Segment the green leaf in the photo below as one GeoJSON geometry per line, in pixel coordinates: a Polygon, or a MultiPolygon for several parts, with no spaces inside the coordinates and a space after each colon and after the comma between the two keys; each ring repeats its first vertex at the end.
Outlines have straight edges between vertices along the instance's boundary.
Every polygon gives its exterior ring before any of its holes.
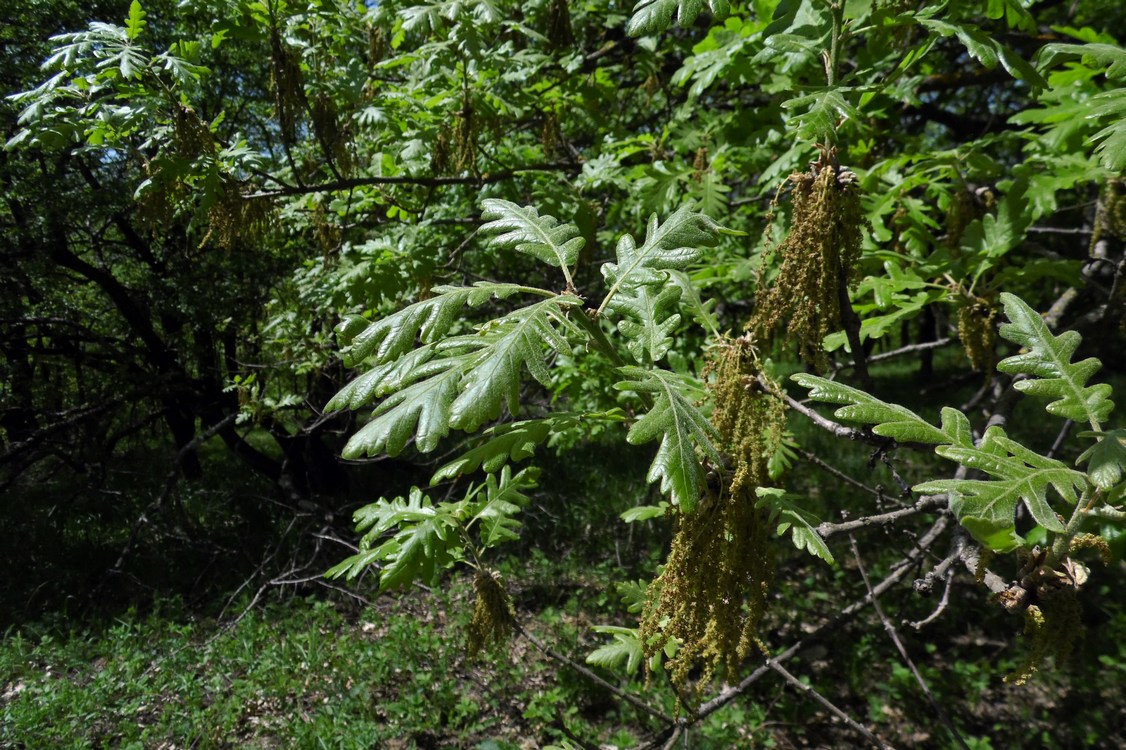
{"type": "Polygon", "coordinates": [[[417,488],[412,488],[408,498],[399,497],[389,501],[384,499],[360,509],[355,515],[358,530],[368,530],[361,542],[361,551],[326,572],[325,576],[336,578],[346,575],[351,580],[373,562],[384,562],[380,577],[380,591],[404,587],[416,580],[432,582],[438,572],[454,562],[460,549],[457,519],[448,511],[433,506],[431,500],[417,488]],[[393,536],[377,546],[372,547],[390,529],[397,529],[393,536]]]}
{"type": "Polygon", "coordinates": [[[647,600],[646,594],[648,585],[645,580],[640,580],[619,582],[615,584],[615,590],[628,613],[637,614],[642,612],[647,600]]]}
{"type": "Polygon", "coordinates": [[[998,62],[1013,76],[1027,82],[1035,89],[1045,88],[1047,83],[1035,68],[1011,49],[990,37],[979,29],[969,25],[934,19],[919,17],[919,23],[945,37],[956,36],[972,57],[978,60],[988,69],[995,68],[998,62]]]}
{"type": "Polygon", "coordinates": [[[683,28],[691,25],[706,5],[717,20],[722,20],[729,12],[729,0],[640,0],[634,7],[634,13],[627,26],[627,35],[632,36],[651,35],[661,33],[670,27],[675,13],[676,23],[683,28]]]}
{"type": "Polygon", "coordinates": [[[781,106],[785,109],[796,111],[787,124],[796,128],[802,137],[811,138],[819,138],[836,132],[838,121],[851,120],[855,122],[862,122],[862,113],[841,94],[851,89],[829,88],[813,94],[797,97],[784,102],[781,106]]]}
{"type": "Polygon", "coordinates": [[[377,364],[395,359],[415,346],[417,336],[424,343],[434,343],[448,332],[464,307],[477,307],[494,298],[503,300],[519,292],[548,296],[556,296],[550,292],[513,284],[481,282],[471,287],[439,287],[435,289],[436,296],[410,305],[387,317],[371,322],[357,316],[350,316],[335,329],[343,347],[342,355],[346,366],[352,367],[370,356],[377,364]]]}
{"type": "Polygon", "coordinates": [[[1024,542],[1015,532],[1014,517],[1018,503],[1024,503],[1035,520],[1046,529],[1059,533],[1064,529],[1047,500],[1048,489],[1053,488],[1067,503],[1074,504],[1087,486],[1085,476],[1057,461],[1040,455],[1009,439],[999,426],[988,430],[979,445],[975,445],[972,427],[967,417],[956,409],[945,407],[941,413],[941,430],[903,407],[884,403],[859,390],[807,374],[796,374],[792,379],[811,390],[811,399],[848,404],[837,411],[837,417],[874,425],[873,432],[899,440],[935,444],[938,455],[989,475],[989,480],[938,480],[917,485],[913,491],[924,493],[950,493],[950,508],[976,539],[997,551],[1009,551],[1024,542]]]}
{"type": "Polygon", "coordinates": [[[418,450],[424,453],[434,450],[441,439],[450,433],[451,407],[461,385],[463,361],[457,358],[447,358],[434,363],[437,371],[429,370],[426,378],[392,394],[375,409],[372,419],[350,438],[342,452],[344,458],[352,459],[385,453],[390,456],[398,456],[413,437],[418,450]]]}
{"type": "Polygon", "coordinates": [[[1037,54],[1038,60],[1043,67],[1051,67],[1062,57],[1081,57],[1084,63],[1090,67],[1105,68],[1105,75],[1111,79],[1126,79],[1126,49],[1116,45],[1101,43],[1075,44],[1054,43],[1043,46],[1037,54]]]}
{"type": "Polygon", "coordinates": [[[663,271],[684,268],[700,260],[704,249],[715,246],[720,236],[725,230],[705,215],[684,207],[671,214],[662,225],[654,214],[650,219],[644,244],[639,247],[628,233],[621,237],[616,248],[617,263],[604,262],[601,271],[611,285],[602,307],[607,306],[620,288],[665,283],[663,271]]]}
{"type": "Polygon", "coordinates": [[[586,657],[586,663],[614,670],[624,666],[626,674],[634,674],[641,665],[644,656],[642,643],[639,639],[637,630],[616,626],[601,626],[593,626],[594,632],[613,636],[613,641],[600,647],[586,657]]]}
{"type": "Polygon", "coordinates": [[[1103,490],[1110,490],[1121,482],[1123,474],[1126,473],[1126,430],[1121,428],[1102,433],[1087,432],[1079,433],[1079,437],[1099,437],[1098,441],[1081,454],[1076,461],[1077,464],[1088,463],[1087,474],[1093,484],[1103,490]]]}
{"type": "Polygon", "coordinates": [[[1110,123],[1094,134],[1090,139],[1098,144],[1095,149],[1105,167],[1115,172],[1126,171],[1126,88],[1117,88],[1098,95],[1092,98],[1085,114],[1089,119],[1101,118],[1103,122],[1110,123]]]}
{"type": "Polygon", "coordinates": [[[540,216],[534,206],[521,207],[509,201],[490,199],[483,201],[482,217],[487,222],[479,229],[483,233],[500,233],[488,240],[489,246],[503,250],[512,249],[532,256],[548,264],[560,267],[570,283],[570,267],[574,266],[585,241],[580,235],[579,229],[574,224],[560,224],[555,217],[548,215],[540,216]]]}
{"type": "Polygon", "coordinates": [[[570,295],[552,298],[518,310],[498,320],[489,322],[476,334],[448,339],[440,344],[440,349],[465,351],[465,377],[458,395],[450,409],[450,427],[473,432],[482,424],[498,417],[505,402],[513,415],[519,412],[519,389],[522,365],[542,384],[548,384],[549,376],[544,363],[547,343],[555,352],[570,353],[570,347],[566,339],[556,328],[568,329],[574,326],[562,315],[562,308],[581,305],[578,298],[570,295]]]}
{"type": "Polygon", "coordinates": [[[136,40],[140,35],[147,24],[145,20],[146,14],[138,0],[133,0],[130,6],[128,16],[125,23],[127,38],[131,41],[136,40]]]}
{"type": "Polygon", "coordinates": [[[515,540],[519,538],[516,531],[521,525],[513,516],[528,505],[529,499],[522,491],[535,487],[539,469],[526,468],[513,477],[510,466],[504,466],[499,475],[492,473],[488,475],[484,488],[484,498],[469,507],[472,518],[467,525],[467,529],[476,524],[480,526],[480,538],[485,548],[491,548],[502,542],[515,540]]]}
{"type": "Polygon", "coordinates": [[[343,409],[358,409],[388,394],[402,389],[413,383],[446,370],[450,363],[440,360],[435,362],[431,361],[435,353],[432,345],[427,345],[410,352],[392,361],[375,367],[349,383],[334,396],[325,407],[328,412],[343,409]]]}
{"type": "MultiPolygon", "coordinates": [[[[581,304],[572,294],[553,297],[514,311],[497,320],[483,324],[475,334],[448,338],[376,367],[345,387],[330,403],[331,409],[361,404],[376,396],[387,395],[374,411],[371,420],[349,440],[342,454],[347,458],[384,453],[396,457],[414,437],[416,448],[423,453],[434,450],[451,428],[472,431],[499,415],[505,403],[514,415],[519,409],[519,388],[522,371],[525,367],[541,382],[548,380],[545,343],[564,353],[570,350],[568,342],[557,328],[570,329],[574,326],[561,314],[563,309],[581,304]]],[[[399,345],[387,346],[392,336],[414,340],[405,330],[420,330],[422,317],[439,315],[431,310],[386,334],[381,341],[381,350],[396,351],[399,345]]],[[[370,353],[378,344],[373,336],[362,345],[370,353]]],[[[357,337],[364,336],[379,324],[373,324],[357,337]]],[[[349,323],[344,323],[342,336],[349,334],[349,323]]],[[[468,290],[459,288],[452,291],[458,294],[468,290]]]]}
{"type": "Polygon", "coordinates": [[[997,366],[997,370],[1010,374],[1026,374],[1031,378],[1016,382],[1014,387],[1023,392],[1053,400],[1045,407],[1049,413],[1082,423],[1087,421],[1098,432],[1100,423],[1107,419],[1114,406],[1108,397],[1113,391],[1109,384],[1086,386],[1087,381],[1102,365],[1097,358],[1089,358],[1076,363],[1070,361],[1081,341],[1080,333],[1067,331],[1057,337],[1053,335],[1039,314],[1014,295],[1004,292],[1000,296],[1006,315],[1010,322],[1001,326],[999,335],[1025,348],[1029,351],[1002,360],[997,366]]]}
{"type": "Polygon", "coordinates": [[[797,457],[795,450],[800,447],[794,438],[793,434],[787,430],[782,435],[775,445],[774,450],[769,454],[767,469],[770,480],[777,481],[791,469],[797,457]]]}
{"type": "Polygon", "coordinates": [[[687,273],[679,271],[668,271],[669,279],[681,289],[681,296],[682,304],[686,306],[697,323],[704,326],[717,337],[719,336],[719,323],[712,310],[715,306],[715,299],[710,299],[706,302],[702,299],[700,291],[701,286],[690,277],[687,273]]]}
{"type": "Polygon", "coordinates": [[[655,506],[649,505],[639,506],[628,509],[620,514],[620,518],[626,523],[630,523],[649,520],[663,517],[667,514],[668,503],[662,502],[655,506]]]}
{"type": "Polygon", "coordinates": [[[948,442],[948,437],[940,430],[905,407],[886,403],[862,391],[843,384],[805,373],[792,375],[792,380],[810,390],[810,399],[837,404],[847,404],[833,412],[837,418],[860,423],[873,425],[872,431],[878,435],[891,438],[901,442],[915,442],[929,444],[939,444],[948,442]]]}
{"type": "Polygon", "coordinates": [[[704,480],[704,471],[696,449],[717,463],[722,461],[712,442],[715,430],[693,402],[698,394],[697,388],[672,372],[627,366],[618,370],[630,380],[616,384],[616,388],[649,394],[653,397],[653,407],[634,424],[627,435],[628,442],[638,445],[660,438],[660,445],[647,476],[649,482],[660,480],[661,491],[670,495],[672,502],[688,513],[695,509],[704,480]]]}
{"type": "Polygon", "coordinates": [[[975,446],[969,420],[958,410],[947,407],[942,413],[944,431],[950,438],[950,444],[936,448],[937,453],[966,467],[980,471],[994,478],[989,480],[969,479],[936,480],[915,486],[914,491],[922,493],[951,493],[951,511],[975,538],[997,551],[1009,551],[1024,542],[1014,529],[1014,517],[1017,505],[1023,502],[1037,523],[1051,531],[1060,533],[1065,530],[1046,498],[1051,487],[1069,504],[1075,504],[1087,485],[1085,475],[1069,468],[1061,462],[1039,455],[1007,437],[1003,429],[995,426],[988,429],[979,444],[975,446]]]}
{"type": "Polygon", "coordinates": [[[431,487],[447,479],[453,479],[482,469],[490,474],[499,470],[510,461],[515,462],[532,457],[536,447],[546,441],[552,433],[574,426],[579,420],[576,414],[554,414],[547,418],[521,421],[498,425],[487,430],[483,434],[488,440],[438,469],[430,480],[431,487]]]}
{"type": "Polygon", "coordinates": [[[801,498],[776,488],[757,487],[756,492],[759,498],[756,507],[769,509],[769,523],[777,523],[776,534],[781,537],[789,530],[794,546],[800,550],[805,549],[811,554],[823,560],[831,565],[835,565],[835,559],[825,542],[815,528],[821,522],[815,515],[804,509],[797,506],[794,501],[801,498]]]}
{"type": "Polygon", "coordinates": [[[627,339],[627,348],[638,363],[659,362],[667,353],[673,342],[671,335],[682,320],[677,308],[681,297],[681,288],[671,281],[660,284],[650,284],[621,288],[607,307],[622,317],[617,325],[618,329],[627,339]]]}

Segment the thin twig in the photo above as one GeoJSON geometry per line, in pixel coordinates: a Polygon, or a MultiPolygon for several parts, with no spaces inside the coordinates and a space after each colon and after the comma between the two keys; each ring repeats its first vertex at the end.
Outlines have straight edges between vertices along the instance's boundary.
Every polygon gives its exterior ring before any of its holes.
{"type": "Polygon", "coordinates": [[[941,599],[937,607],[924,619],[917,621],[904,623],[918,631],[938,618],[947,607],[954,579],[954,575],[947,575],[944,580],[945,585],[941,599]]]}
{"type": "Polygon", "coordinates": [[[796,400],[787,393],[783,392],[783,397],[790,408],[806,417],[819,427],[838,437],[854,440],[872,442],[871,437],[865,434],[862,430],[846,427],[823,416],[811,408],[796,400]]]}
{"type": "Polygon", "coordinates": [[[887,616],[879,602],[878,597],[873,589],[865,568],[854,536],[850,534],[850,544],[854,558],[866,588],[871,596],[874,609],[884,628],[893,642],[901,657],[909,669],[928,700],[939,717],[959,746],[964,750],[970,750],[956,727],[942,707],[938,702],[910,657],[895,627],[887,616]]]}
{"type": "MultiPolygon", "coordinates": [[[[866,360],[869,364],[888,360],[909,354],[943,347],[951,343],[955,340],[949,337],[937,340],[918,343],[905,346],[885,352],[867,357],[866,360]]],[[[838,371],[854,367],[856,365],[855,361],[850,361],[841,365],[836,369],[838,371]]]]}
{"type": "Polygon", "coordinates": [[[414,185],[428,187],[435,187],[453,185],[480,185],[506,181],[524,173],[545,172],[576,172],[581,168],[581,164],[566,162],[562,163],[546,163],[525,165],[506,170],[479,175],[451,176],[446,177],[432,176],[374,176],[343,179],[310,185],[294,186],[249,194],[247,198],[267,198],[315,193],[343,191],[365,186],[390,185],[414,185]]]}
{"type": "Polygon", "coordinates": [[[663,712],[649,705],[639,698],[615,686],[585,667],[566,656],[552,649],[532,635],[519,621],[514,621],[514,627],[524,637],[539,651],[550,658],[563,664],[595,683],[608,690],[618,697],[644,712],[670,725],[675,723],[674,719],[663,712]]]}
{"type": "Polygon", "coordinates": [[[921,496],[914,505],[885,513],[864,517],[854,520],[837,523],[825,522],[818,525],[816,529],[819,535],[826,538],[836,534],[890,524],[902,518],[911,516],[942,505],[947,503],[946,496],[942,495],[921,496]]]}
{"type": "Polygon", "coordinates": [[[676,743],[680,738],[684,731],[684,727],[680,725],[677,725],[672,732],[667,741],[662,747],[662,750],[672,750],[676,743]]]}
{"type": "MultiPolygon", "coordinates": [[[[808,418],[817,426],[838,437],[861,442],[876,446],[884,450],[889,450],[900,447],[919,450],[933,451],[933,446],[918,443],[900,442],[876,435],[870,431],[847,427],[825,417],[810,407],[795,399],[783,390],[782,395],[788,407],[808,418]]],[[[770,384],[765,379],[760,377],[758,382],[766,389],[771,389],[770,384]]]]}
{"type": "Polygon", "coordinates": [[[1062,447],[1065,441],[1068,437],[1075,424],[1074,420],[1067,419],[1061,428],[1052,446],[1046,455],[1049,458],[1053,458],[1062,447]]]}
{"type": "Polygon", "coordinates": [[[1006,592],[1009,588],[1009,584],[998,575],[987,569],[982,569],[980,549],[974,545],[965,545],[960,552],[959,558],[967,570],[984,584],[992,593],[1000,595],[1006,592]]]}
{"type": "MultiPolygon", "coordinates": [[[[848,621],[878,596],[898,583],[918,562],[950,524],[950,516],[943,513],[919,540],[914,548],[892,568],[887,577],[862,598],[834,614],[811,633],[771,658],[780,663],[786,661],[816,641],[838,633],[842,625],[848,621]]],[[[700,705],[691,719],[691,723],[697,723],[729,703],[748,689],[772,669],[764,663],[736,685],[726,687],[715,697],[700,705]]]]}
{"type": "Polygon", "coordinates": [[[767,657],[766,662],[768,666],[780,675],[793,687],[808,697],[820,704],[850,727],[861,734],[876,746],[885,750],[892,750],[892,746],[886,743],[865,727],[853,719],[810,685],[802,682],[775,660],[767,657]]]}
{"type": "Polygon", "coordinates": [[[836,478],[856,488],[873,495],[878,498],[883,497],[883,493],[879,490],[869,487],[836,468],[827,463],[814,453],[803,449],[800,452],[805,460],[817,466],[828,473],[832,474],[836,478]]]}

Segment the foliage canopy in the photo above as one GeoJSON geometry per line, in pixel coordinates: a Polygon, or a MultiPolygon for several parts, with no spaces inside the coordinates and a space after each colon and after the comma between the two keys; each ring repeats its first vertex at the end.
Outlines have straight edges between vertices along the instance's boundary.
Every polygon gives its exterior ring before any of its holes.
{"type": "MultiPolygon", "coordinates": [[[[197,526],[205,511],[175,501],[178,480],[204,477],[211,438],[265,481],[281,504],[238,509],[248,526],[283,524],[309,508],[355,511],[361,546],[328,575],[356,577],[377,565],[380,591],[434,582],[458,565],[475,569],[474,645],[522,632],[499,561],[538,544],[516,518],[536,502],[538,467],[582,444],[645,446],[648,470],[624,522],[670,522],[671,553],[633,592],[631,619],[594,628],[611,639],[588,657],[596,667],[670,675],[683,716],[653,732],[657,747],[752,687],[759,664],[787,678],[785,645],[767,610],[782,555],[822,576],[846,554],[833,538],[848,537],[868,595],[834,599],[826,617],[851,617],[877,598],[919,564],[949,583],[958,564],[1025,620],[1035,655],[1015,676],[1024,681],[1046,654],[1067,655],[1063,638],[1091,572],[1082,556],[1116,551],[1122,537],[1124,445],[1112,398],[1122,350],[1126,237],[1126,54],[1116,36],[1126,20],[1120,3],[793,0],[592,2],[253,0],[107,3],[94,23],[69,1],[51,0],[60,13],[49,42],[22,43],[5,73],[4,232],[2,486],[26,491],[57,472],[123,464],[159,441],[170,478],[139,506],[107,510],[96,498],[126,480],[107,470],[83,493],[83,508],[197,526]],[[910,550],[864,536],[887,578],[872,587],[854,536],[894,526],[919,540],[910,550]],[[393,468],[365,486],[348,469],[366,463],[393,468]],[[709,677],[739,687],[709,700],[709,677]]],[[[50,25],[38,7],[20,12],[38,29],[50,25]]],[[[992,607],[974,592],[954,606],[992,607]]],[[[599,498],[575,498],[574,516],[599,498]]],[[[29,514],[55,507],[41,497],[29,514]]]]}

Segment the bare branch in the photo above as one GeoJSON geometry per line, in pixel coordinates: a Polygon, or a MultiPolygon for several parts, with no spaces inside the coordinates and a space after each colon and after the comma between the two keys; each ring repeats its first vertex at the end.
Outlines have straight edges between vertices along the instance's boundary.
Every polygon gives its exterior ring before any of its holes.
{"type": "Polygon", "coordinates": [[[940,602],[930,615],[923,619],[918,621],[904,623],[918,631],[938,618],[948,605],[954,579],[954,575],[947,575],[944,580],[945,584],[940,602]]]}
{"type": "Polygon", "coordinates": [[[613,685],[589,669],[566,656],[547,646],[530,633],[520,622],[514,619],[514,627],[524,637],[539,651],[550,658],[565,665],[591,681],[610,691],[616,696],[651,716],[671,725],[676,722],[673,718],[646,703],[639,698],[613,685]]]}
{"type": "Polygon", "coordinates": [[[872,600],[873,608],[900,655],[933,708],[956,742],[964,750],[970,750],[951,720],[934,696],[907,651],[896,629],[884,611],[873,589],[865,568],[854,536],[850,535],[850,546],[859,571],[872,600]]]}
{"type": "Polygon", "coordinates": [[[249,194],[246,198],[271,198],[316,193],[345,191],[359,187],[385,185],[409,185],[435,187],[458,185],[480,185],[506,181],[525,173],[544,172],[575,173],[582,167],[579,163],[563,162],[561,163],[543,163],[526,165],[502,171],[485,174],[442,177],[436,176],[374,176],[343,179],[312,185],[292,186],[249,194]]]}
{"type": "Polygon", "coordinates": [[[844,426],[823,416],[811,408],[793,398],[783,391],[783,396],[788,406],[809,419],[816,425],[836,436],[852,440],[872,442],[871,437],[860,430],[844,426]]]}
{"type": "Polygon", "coordinates": [[[925,511],[946,504],[947,500],[945,495],[921,496],[914,505],[893,511],[838,523],[824,522],[818,525],[817,530],[819,535],[826,538],[838,534],[890,524],[900,519],[921,513],[925,511]]]}
{"type": "Polygon", "coordinates": [[[854,487],[879,498],[883,497],[882,491],[869,487],[829,464],[811,451],[801,450],[800,452],[805,460],[811,463],[832,475],[836,478],[854,487]]]}
{"type": "MultiPolygon", "coordinates": [[[[943,513],[919,540],[914,548],[892,568],[887,577],[877,585],[861,599],[853,603],[831,616],[811,633],[772,658],[778,663],[782,663],[819,640],[839,633],[840,627],[851,619],[877,596],[899,583],[945,531],[950,523],[950,516],[943,513]]],[[[702,704],[690,718],[692,723],[699,722],[732,701],[744,692],[771,670],[769,664],[763,664],[736,685],[726,687],[712,699],[702,704]]]]}
{"type": "MultiPolygon", "coordinates": [[[[909,354],[943,347],[952,343],[955,339],[948,337],[933,341],[928,341],[905,346],[892,350],[868,357],[866,360],[868,364],[892,359],[909,354]]],[[[855,361],[850,361],[841,365],[837,368],[837,372],[857,366],[855,361]]]]}
{"type": "Polygon", "coordinates": [[[865,727],[854,720],[810,685],[803,683],[774,659],[767,658],[766,662],[768,666],[780,675],[793,687],[808,697],[820,704],[850,727],[861,734],[876,746],[885,750],[892,750],[892,746],[886,743],[865,727]]]}

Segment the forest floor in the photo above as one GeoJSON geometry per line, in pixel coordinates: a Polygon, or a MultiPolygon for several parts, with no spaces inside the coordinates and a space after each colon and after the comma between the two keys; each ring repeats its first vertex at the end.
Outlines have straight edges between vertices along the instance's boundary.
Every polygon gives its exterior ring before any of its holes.
{"type": "MultiPolygon", "coordinates": [[[[465,631],[472,608],[472,586],[468,578],[454,578],[445,589],[381,596],[368,604],[293,597],[250,609],[223,624],[198,617],[167,600],[147,615],[130,612],[97,626],[69,630],[63,618],[10,629],[0,643],[0,748],[345,748],[519,750],[548,747],[630,748],[650,739],[655,724],[569,668],[554,662],[520,636],[502,650],[472,658],[465,653],[465,631]]],[[[948,662],[938,648],[923,648],[931,657],[924,672],[962,728],[967,747],[1121,747],[1126,719],[1126,656],[1121,638],[1109,644],[1102,639],[1125,633],[1121,611],[1092,636],[1105,645],[1095,677],[1051,672],[1021,688],[1002,681],[1015,662],[1010,645],[976,631],[962,635],[962,656],[948,662]]],[[[813,651],[799,668],[815,676],[820,689],[897,747],[955,747],[917,692],[904,666],[883,661],[866,635],[849,642],[847,633],[829,648],[856,651],[850,673],[835,674],[823,649],[813,651]]],[[[862,740],[824,711],[773,679],[691,731],[691,748],[784,748],[864,746],[862,740]]],[[[629,624],[596,570],[579,573],[574,568],[541,571],[533,584],[514,592],[519,617],[539,640],[579,661],[605,641],[591,630],[590,612],[605,614],[607,624],[629,624]]],[[[613,677],[608,679],[673,713],[676,701],[661,679],[613,677]]]]}

